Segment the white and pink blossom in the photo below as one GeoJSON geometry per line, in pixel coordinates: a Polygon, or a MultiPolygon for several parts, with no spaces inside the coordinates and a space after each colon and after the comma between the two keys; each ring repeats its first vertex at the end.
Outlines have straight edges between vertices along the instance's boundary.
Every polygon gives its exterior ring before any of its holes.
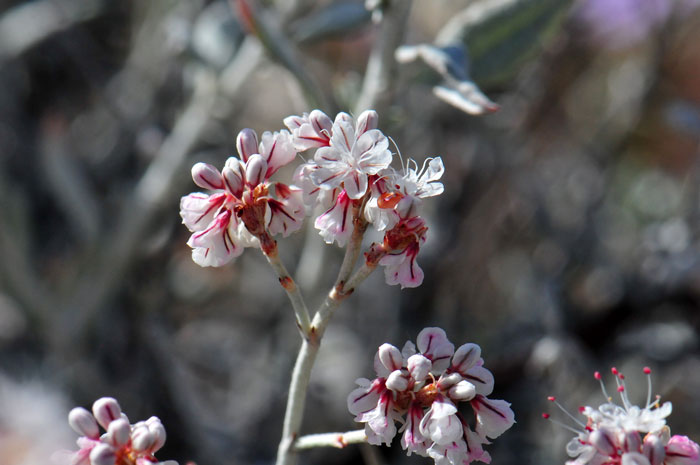
{"type": "MultiPolygon", "coordinates": [[[[700,446],[685,436],[671,435],[665,419],[669,416],[672,410],[670,402],[661,404],[658,396],[652,400],[650,369],[645,367],[644,372],[647,377],[647,398],[644,408],[632,404],[629,398],[624,376],[614,367],[611,371],[615,378],[617,391],[621,401],[621,405],[613,403],[605,388],[600,373],[596,372],[594,376],[600,383],[606,402],[596,408],[588,406],[582,407],[578,410],[585,418],[585,422],[578,420],[561,406],[553,396],[548,398],[576,422],[577,427],[563,426],[575,432],[576,436],[567,444],[566,452],[572,458],[566,465],[700,465],[700,446]]],[[[542,416],[550,420],[550,415],[546,413],[542,416]]]]}
{"type": "Polygon", "coordinates": [[[81,407],[74,408],[68,415],[69,424],[80,436],[77,441],[79,451],[55,454],[54,460],[64,465],[177,465],[177,462],[170,460],[161,462],[153,455],[165,445],[166,433],[161,421],[157,417],[131,424],[115,399],[107,397],[98,400],[93,404],[92,413],[81,407]],[[100,427],[106,432],[101,435],[100,427]]]}
{"type": "Polygon", "coordinates": [[[237,148],[240,158],[230,157],[221,172],[211,165],[197,162],[192,169],[193,181],[200,187],[213,192],[209,194],[195,193],[182,197],[180,205],[180,213],[184,223],[193,233],[188,241],[194,261],[201,266],[222,266],[242,253],[244,248],[261,246],[259,238],[279,234],[286,236],[300,228],[305,214],[301,189],[281,183],[272,183],[269,178],[280,168],[293,161],[297,154],[288,131],[264,132],[259,143],[256,132],[245,128],[237,137],[237,148]]]}
{"type": "Polygon", "coordinates": [[[490,456],[483,449],[489,438],[496,438],[514,423],[513,413],[508,403],[501,400],[493,400],[477,393],[477,388],[461,374],[475,367],[484,367],[478,346],[474,344],[465,344],[456,350],[441,328],[426,328],[419,333],[416,346],[409,341],[400,352],[394,345],[384,344],[377,351],[374,365],[377,378],[371,381],[366,379],[357,380],[359,387],[348,396],[348,408],[358,422],[364,423],[369,442],[373,444],[389,444],[397,432],[395,422],[404,423],[398,432],[402,433],[401,445],[409,455],[413,453],[433,458],[437,464],[460,465],[475,461],[490,462],[490,456]],[[469,405],[473,413],[471,424],[459,409],[459,405],[469,405]]]}

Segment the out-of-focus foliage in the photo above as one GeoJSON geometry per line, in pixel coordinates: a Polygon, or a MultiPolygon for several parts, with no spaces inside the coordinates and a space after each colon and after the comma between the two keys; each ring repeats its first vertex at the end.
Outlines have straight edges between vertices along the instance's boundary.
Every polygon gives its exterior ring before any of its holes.
{"type": "MultiPolygon", "coordinates": [[[[192,263],[178,212],[179,197],[193,190],[188,169],[199,160],[222,166],[241,127],[277,131],[284,116],[311,110],[311,97],[329,113],[350,109],[369,94],[380,114],[380,126],[409,157],[441,156],[446,165],[445,192],[427,217],[430,228],[421,263],[427,279],[418,290],[388,289],[378,272],[342,305],[330,327],[314,371],[304,432],[344,431],[355,428],[345,402],[356,378],[368,372],[377,346],[411,339],[425,326],[447,327],[451,341],[478,343],[496,379],[496,397],[511,400],[518,423],[489,450],[496,464],[562,464],[569,434],[540,419],[548,394],[558,395],[573,409],[600,394],[590,374],[614,364],[625,370],[634,401],[646,394],[640,367],[652,366],[658,392],[673,403],[672,431],[700,440],[699,415],[700,202],[698,152],[700,145],[700,15],[696,0],[491,0],[439,0],[393,3],[377,25],[360,9],[364,2],[234,1],[65,2],[40,0],[7,2],[0,12],[0,443],[2,463],[35,465],[37,450],[69,448],[53,412],[109,394],[136,418],[158,414],[170,434],[163,457],[206,464],[267,463],[274,459],[289,375],[298,338],[286,298],[263,258],[251,250],[223,269],[201,269],[192,263]],[[467,115],[432,95],[444,75],[424,76],[425,65],[399,65],[392,60],[395,46],[425,44],[443,49],[456,36],[466,48],[464,76],[475,81],[501,109],[481,118],[467,115]],[[479,8],[492,9],[485,22],[472,19],[479,8]],[[23,439],[31,429],[42,435],[41,443],[23,439]],[[382,86],[363,81],[370,70],[382,86]],[[379,70],[367,65],[370,56],[378,56],[379,70]],[[22,392],[31,392],[35,403],[23,402],[22,392]]],[[[284,262],[296,274],[312,306],[319,301],[339,263],[338,249],[323,243],[313,228],[279,243],[284,262]]],[[[305,452],[306,463],[425,463],[393,449],[351,448],[305,452]]]]}

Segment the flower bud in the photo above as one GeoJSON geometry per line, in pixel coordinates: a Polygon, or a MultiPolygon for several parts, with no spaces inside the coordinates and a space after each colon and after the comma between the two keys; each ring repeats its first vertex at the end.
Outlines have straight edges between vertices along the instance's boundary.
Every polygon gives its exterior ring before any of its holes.
{"type": "Polygon", "coordinates": [[[452,373],[450,374],[441,376],[438,382],[438,388],[442,390],[448,389],[463,380],[462,376],[458,373],[452,373]]]}
{"type": "Polygon", "coordinates": [[[666,446],[666,454],[665,465],[697,465],[700,461],[700,446],[685,436],[673,435],[666,446]]]}
{"type": "Polygon", "coordinates": [[[133,449],[139,451],[148,451],[153,446],[155,442],[155,438],[147,425],[143,423],[133,429],[131,436],[133,449]]]}
{"type": "Polygon", "coordinates": [[[309,120],[313,128],[318,134],[322,134],[325,130],[328,135],[332,129],[333,122],[325,113],[320,110],[313,110],[309,115],[309,120]]]}
{"type": "Polygon", "coordinates": [[[69,424],[73,430],[82,435],[94,439],[99,438],[99,428],[95,419],[91,413],[82,407],[76,407],[70,411],[68,418],[69,424]]]}
{"type": "Polygon", "coordinates": [[[263,157],[258,154],[254,154],[246,161],[245,172],[246,182],[251,186],[256,186],[264,181],[267,168],[267,163],[263,157]]]}
{"type": "Polygon", "coordinates": [[[121,409],[117,401],[113,398],[108,397],[104,397],[97,400],[93,405],[93,414],[98,423],[106,430],[109,428],[109,423],[117,419],[121,418],[121,409]]]}
{"type": "Polygon", "coordinates": [[[116,456],[115,452],[111,446],[104,443],[100,443],[94,447],[91,451],[89,456],[91,465],[115,465],[116,461],[116,456]]]}
{"type": "Polygon", "coordinates": [[[240,132],[237,137],[236,146],[241,159],[245,162],[254,154],[259,153],[257,136],[254,130],[246,128],[241,131],[240,132]]]}
{"type": "Polygon", "coordinates": [[[421,354],[414,354],[408,358],[407,363],[407,367],[412,377],[418,382],[422,382],[427,376],[432,367],[432,362],[421,354]]]}
{"type": "Polygon", "coordinates": [[[243,191],[245,170],[241,161],[231,156],[226,162],[222,174],[223,179],[227,189],[229,192],[237,197],[240,197],[243,191]]]}
{"type": "Polygon", "coordinates": [[[215,167],[207,163],[199,162],[192,167],[192,177],[196,185],[205,189],[215,190],[218,189],[223,189],[223,184],[221,174],[215,167]]]}
{"type": "Polygon", "coordinates": [[[615,443],[615,439],[612,432],[605,428],[600,428],[595,430],[589,435],[588,439],[593,446],[602,454],[606,456],[611,456],[617,453],[617,448],[615,443]]]}
{"type": "Polygon", "coordinates": [[[477,363],[481,355],[481,349],[477,344],[467,343],[459,347],[454,354],[452,361],[452,368],[463,374],[477,363]]]}
{"type": "Polygon", "coordinates": [[[388,377],[386,381],[386,387],[391,390],[399,392],[404,391],[408,388],[408,380],[404,373],[400,370],[394,370],[388,377]]]}
{"type": "Polygon", "coordinates": [[[640,434],[636,431],[625,431],[625,450],[632,451],[637,451],[641,449],[642,445],[642,440],[640,434]]]}
{"type": "Polygon", "coordinates": [[[154,441],[151,447],[151,452],[154,453],[161,448],[162,448],[165,443],[166,439],[166,431],[159,418],[155,417],[151,417],[146,423],[154,441]]]}
{"type": "Polygon", "coordinates": [[[110,437],[110,442],[115,446],[121,446],[129,443],[131,430],[129,422],[125,418],[121,418],[111,422],[107,432],[110,437]]]}
{"type": "Polygon", "coordinates": [[[378,350],[378,355],[379,359],[384,367],[391,371],[398,370],[402,367],[403,359],[401,352],[394,346],[390,344],[386,343],[380,346],[378,350]]]}
{"type": "Polygon", "coordinates": [[[366,110],[358,117],[356,127],[356,138],[368,131],[377,128],[378,124],[378,115],[376,111],[372,110],[366,110]]]}
{"type": "Polygon", "coordinates": [[[456,400],[467,401],[473,399],[476,393],[476,389],[474,385],[466,380],[462,380],[449,389],[448,393],[449,397],[456,400]]]}
{"type": "Polygon", "coordinates": [[[666,454],[663,442],[661,440],[656,434],[647,434],[644,438],[642,451],[649,461],[650,465],[663,465],[666,454]]]}

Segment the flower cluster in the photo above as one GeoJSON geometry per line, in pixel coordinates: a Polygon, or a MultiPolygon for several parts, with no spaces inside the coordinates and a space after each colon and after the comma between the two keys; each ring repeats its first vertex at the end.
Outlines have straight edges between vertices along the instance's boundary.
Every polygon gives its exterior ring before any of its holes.
{"type": "Polygon", "coordinates": [[[264,250],[272,246],[270,236],[281,233],[285,236],[301,228],[304,212],[300,190],[279,182],[271,183],[270,178],[278,169],[294,160],[297,153],[292,144],[289,132],[263,133],[259,145],[257,135],[252,129],[245,129],[237,136],[237,148],[240,158],[230,157],[221,172],[213,166],[205,163],[196,163],[192,169],[193,181],[200,187],[211,190],[212,194],[194,193],[181,198],[180,211],[184,223],[192,233],[188,243],[192,250],[193,261],[202,266],[221,266],[242,253],[244,247],[261,246],[264,250]]]}
{"type": "Polygon", "coordinates": [[[425,222],[417,213],[422,199],[438,195],[443,192],[443,186],[439,181],[445,169],[440,158],[429,159],[420,171],[411,159],[401,173],[390,166],[393,157],[389,147],[389,139],[377,128],[378,114],[370,110],[361,113],[356,120],[346,113],[339,113],[333,120],[320,110],[315,110],[308,114],[287,117],[283,122],[291,130],[295,146],[299,150],[315,150],[313,158],[297,169],[295,178],[303,190],[305,203],[313,210],[318,208],[323,212],[315,219],[315,225],[326,242],[344,246],[350,238],[357,219],[366,222],[384,234],[379,263],[385,267],[385,276],[388,284],[399,284],[403,287],[416,287],[422,283],[423,273],[415,261],[420,247],[425,241],[427,229],[425,222]]]}
{"type": "Polygon", "coordinates": [[[426,240],[427,226],[417,212],[422,199],[438,195],[444,190],[439,181],[445,169],[440,158],[428,159],[422,170],[410,159],[401,172],[390,167],[393,157],[389,147],[389,139],[377,128],[378,114],[371,110],[363,112],[356,120],[346,113],[339,113],[334,120],[318,109],[307,114],[287,117],[284,121],[289,130],[263,133],[260,144],[254,131],[245,128],[237,137],[238,157],[229,157],[222,171],[209,164],[197,163],[191,171],[195,184],[212,192],[208,194],[194,193],[181,198],[180,211],[184,223],[192,233],[188,243],[192,248],[193,260],[201,266],[222,266],[241,253],[245,247],[259,247],[268,254],[276,247],[272,236],[279,234],[285,236],[299,229],[306,213],[321,212],[314,223],[325,242],[345,247],[356,228],[362,231],[370,224],[384,235],[382,243],[374,245],[372,255],[378,264],[384,266],[387,283],[413,288],[421,284],[424,274],[415,260],[421,246],[426,240]],[[281,167],[292,162],[299,152],[314,150],[312,159],[300,165],[295,172],[293,185],[270,181],[270,177],[281,167]]]}
{"type": "MultiPolygon", "coordinates": [[[[578,409],[586,419],[585,423],[568,413],[553,397],[548,398],[577,423],[579,429],[561,425],[577,434],[566,446],[567,453],[574,459],[566,462],[569,465],[700,465],[700,446],[685,436],[671,435],[664,419],[673,411],[670,401],[660,404],[658,395],[652,402],[651,389],[650,368],[644,367],[648,388],[646,404],[644,408],[631,404],[628,395],[624,376],[616,368],[612,368],[622,405],[615,404],[607,393],[600,374],[595,372],[595,378],[600,381],[602,391],[607,401],[597,408],[586,406],[578,409]]],[[[548,420],[551,416],[546,413],[542,416],[548,420]]]]}
{"type": "Polygon", "coordinates": [[[74,408],[69,414],[69,424],[81,437],[76,441],[79,447],[78,451],[70,453],[65,462],[71,465],[177,465],[177,462],[171,460],[160,462],[153,455],[164,445],[166,438],[165,430],[158,417],[152,417],[147,420],[131,424],[115,399],[111,398],[100,398],[93,404],[92,413],[81,407],[74,408]],[[100,425],[107,433],[100,434],[100,425]]]}
{"type": "Polygon", "coordinates": [[[417,347],[409,340],[401,351],[389,343],[380,346],[376,355],[374,365],[377,376],[374,380],[362,379],[357,380],[360,387],[351,392],[348,398],[348,408],[358,422],[364,423],[368,442],[375,445],[390,444],[397,432],[396,421],[403,424],[399,430],[402,434],[401,445],[409,454],[414,453],[433,458],[437,465],[463,465],[473,461],[490,462],[490,455],[482,448],[491,439],[499,436],[514,424],[514,415],[507,401],[486,398],[493,391],[494,379],[490,371],[484,368],[480,347],[469,342],[456,350],[441,328],[425,328],[418,334],[417,347]],[[475,417],[475,426],[457,409],[460,402],[469,402],[475,417]]]}

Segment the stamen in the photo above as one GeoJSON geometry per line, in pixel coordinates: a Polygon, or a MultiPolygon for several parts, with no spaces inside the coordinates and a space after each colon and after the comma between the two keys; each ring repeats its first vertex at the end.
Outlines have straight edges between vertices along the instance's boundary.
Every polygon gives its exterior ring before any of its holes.
{"type": "Polygon", "coordinates": [[[578,435],[582,433],[583,431],[576,430],[576,429],[557,420],[550,418],[550,414],[544,413],[543,412],[542,417],[547,420],[550,421],[558,426],[563,428],[578,435]]]}
{"type": "Polygon", "coordinates": [[[594,378],[599,381],[603,395],[609,403],[612,399],[609,395],[602,380],[602,377],[600,373],[596,371],[594,374],[594,378]]]}
{"type": "Polygon", "coordinates": [[[617,385],[617,390],[620,395],[621,400],[624,408],[628,411],[631,406],[625,389],[624,376],[614,367],[611,369],[616,376],[615,380],[617,385]]]}
{"type": "Polygon", "coordinates": [[[585,427],[585,424],[583,423],[575,417],[568,411],[558,402],[554,396],[549,396],[548,399],[551,403],[552,402],[563,412],[577,424],[582,427],[585,427]]]}
{"type": "Polygon", "coordinates": [[[401,166],[407,173],[407,165],[404,165],[404,161],[402,155],[398,146],[394,140],[391,136],[387,136],[387,137],[392,143],[396,149],[401,165],[401,166]]]}
{"type": "Polygon", "coordinates": [[[648,408],[651,407],[652,384],[651,383],[651,369],[648,367],[644,367],[643,370],[647,378],[647,384],[648,386],[646,402],[646,407],[644,408],[648,408]]]}

